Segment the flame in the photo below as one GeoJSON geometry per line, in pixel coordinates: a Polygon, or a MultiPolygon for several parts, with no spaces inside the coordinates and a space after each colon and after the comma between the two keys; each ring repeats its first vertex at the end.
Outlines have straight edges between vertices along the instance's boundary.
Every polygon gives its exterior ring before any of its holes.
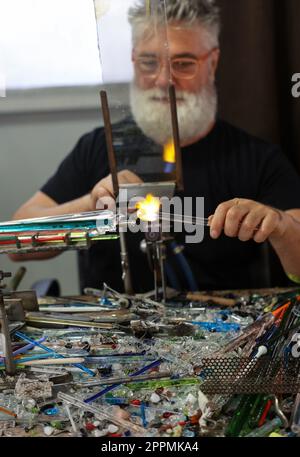
{"type": "Polygon", "coordinates": [[[173,140],[170,140],[164,147],[164,151],[163,160],[166,162],[174,164],[176,161],[175,147],[174,144],[173,140]]]}
{"type": "Polygon", "coordinates": [[[159,215],[160,205],[160,200],[152,195],[153,194],[148,194],[145,199],[140,201],[136,203],[137,215],[138,218],[145,222],[153,222],[157,220],[159,215]]]}

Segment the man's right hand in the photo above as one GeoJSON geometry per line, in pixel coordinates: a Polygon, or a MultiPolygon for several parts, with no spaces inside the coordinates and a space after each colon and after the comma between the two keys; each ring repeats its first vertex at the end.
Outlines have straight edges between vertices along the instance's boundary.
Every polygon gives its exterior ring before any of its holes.
{"type": "MultiPolygon", "coordinates": [[[[91,204],[92,210],[99,209],[105,209],[103,208],[111,209],[115,209],[115,204],[113,188],[112,180],[112,176],[110,175],[98,182],[93,189],[90,195],[91,199],[91,204]]],[[[134,184],[143,182],[137,175],[132,172],[128,170],[124,170],[118,173],[118,184],[134,184]]]]}

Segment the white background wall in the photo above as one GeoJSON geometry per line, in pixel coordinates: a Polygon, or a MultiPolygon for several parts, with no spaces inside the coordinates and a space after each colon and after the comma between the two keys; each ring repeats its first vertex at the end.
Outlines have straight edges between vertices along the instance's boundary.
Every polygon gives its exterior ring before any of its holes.
{"type": "MultiPolygon", "coordinates": [[[[129,25],[127,21],[127,9],[135,0],[97,0],[97,16],[101,25],[101,68],[99,54],[96,18],[93,0],[0,0],[0,220],[8,220],[19,206],[37,191],[55,170],[60,162],[73,147],[81,135],[102,124],[98,87],[92,86],[101,84],[103,65],[105,69],[105,83],[112,81],[128,81],[128,70],[131,66],[129,25]],[[7,90],[6,98],[2,98],[1,87],[5,81],[7,90]],[[112,59],[112,46],[114,50],[112,59]]],[[[59,278],[63,294],[78,293],[78,285],[76,252],[67,252],[53,260],[25,263],[28,270],[21,287],[26,288],[39,279],[47,277],[59,278]]],[[[118,119],[119,113],[112,107],[129,103],[125,85],[115,85],[113,91],[109,90],[109,97],[112,119],[118,119]]],[[[0,255],[0,268],[14,273],[21,264],[11,262],[6,256],[0,255]]]]}
{"type": "MultiPolygon", "coordinates": [[[[8,93],[6,98],[0,98],[0,220],[8,220],[16,209],[44,184],[49,176],[53,173],[60,162],[73,147],[81,135],[102,124],[102,119],[99,101],[99,88],[95,87],[90,88],[54,89],[46,91],[18,93],[8,93]]],[[[38,279],[54,277],[60,280],[63,294],[73,294],[78,292],[78,281],[76,252],[66,252],[54,259],[45,261],[23,263],[27,268],[27,272],[22,284],[22,288],[27,288],[38,279]]],[[[0,268],[14,273],[21,264],[12,262],[5,255],[0,255],[0,268]]],[[[113,92],[118,102],[127,103],[127,89],[118,86],[113,92]]],[[[114,111],[113,106],[116,102],[112,98],[112,92],[109,91],[113,120],[118,118],[118,111],[114,111]]]]}

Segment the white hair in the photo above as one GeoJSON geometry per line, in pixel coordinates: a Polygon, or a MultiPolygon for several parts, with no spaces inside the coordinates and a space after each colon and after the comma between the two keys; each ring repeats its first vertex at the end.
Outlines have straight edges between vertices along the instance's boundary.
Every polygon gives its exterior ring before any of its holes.
{"type": "Polygon", "coordinates": [[[179,22],[184,26],[189,27],[199,23],[206,32],[206,43],[208,48],[219,47],[219,38],[221,25],[220,16],[220,11],[215,0],[137,0],[136,4],[129,9],[128,18],[132,27],[133,41],[135,43],[144,31],[146,27],[152,24],[156,25],[173,22],[179,22]]]}

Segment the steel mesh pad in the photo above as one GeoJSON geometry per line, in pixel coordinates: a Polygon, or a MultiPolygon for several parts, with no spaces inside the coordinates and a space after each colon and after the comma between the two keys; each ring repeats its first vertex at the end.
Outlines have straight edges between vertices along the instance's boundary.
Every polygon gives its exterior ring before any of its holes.
{"type": "Polygon", "coordinates": [[[201,390],[207,394],[295,394],[300,392],[300,358],[295,358],[288,360],[281,358],[273,359],[268,356],[264,356],[258,359],[241,358],[237,357],[207,358],[202,360],[200,376],[204,382],[201,386],[201,390]]]}

